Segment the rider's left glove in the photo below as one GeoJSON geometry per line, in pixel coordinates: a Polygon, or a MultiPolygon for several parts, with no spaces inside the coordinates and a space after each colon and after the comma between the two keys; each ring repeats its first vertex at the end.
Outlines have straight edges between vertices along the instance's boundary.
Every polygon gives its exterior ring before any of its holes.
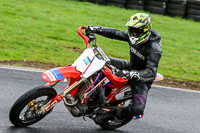
{"type": "Polygon", "coordinates": [[[89,33],[94,33],[101,32],[102,31],[102,27],[97,25],[90,25],[86,27],[86,35],[91,34],[89,33]]]}

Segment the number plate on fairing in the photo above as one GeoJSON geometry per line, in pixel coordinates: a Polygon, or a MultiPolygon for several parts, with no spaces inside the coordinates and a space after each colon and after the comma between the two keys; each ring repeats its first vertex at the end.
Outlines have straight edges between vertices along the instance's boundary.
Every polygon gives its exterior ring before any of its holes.
{"type": "Polygon", "coordinates": [[[93,59],[95,55],[92,49],[91,48],[87,48],[77,59],[72,65],[72,66],[76,66],[76,70],[80,71],[82,73],[86,70],[88,66],[93,59]]]}

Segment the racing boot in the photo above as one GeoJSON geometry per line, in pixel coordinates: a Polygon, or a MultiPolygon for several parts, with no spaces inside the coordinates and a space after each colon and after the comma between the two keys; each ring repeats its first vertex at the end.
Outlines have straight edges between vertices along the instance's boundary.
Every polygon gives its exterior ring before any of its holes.
{"type": "Polygon", "coordinates": [[[97,124],[101,125],[109,120],[115,119],[114,118],[114,112],[112,111],[108,111],[104,113],[101,113],[97,114],[94,118],[94,122],[97,124]]]}
{"type": "Polygon", "coordinates": [[[115,110],[114,109],[114,114],[113,114],[116,118],[120,120],[125,119],[131,119],[131,118],[135,119],[142,118],[143,116],[144,109],[145,105],[143,104],[137,103],[133,103],[135,104],[131,104],[126,107],[118,108],[115,110]]]}

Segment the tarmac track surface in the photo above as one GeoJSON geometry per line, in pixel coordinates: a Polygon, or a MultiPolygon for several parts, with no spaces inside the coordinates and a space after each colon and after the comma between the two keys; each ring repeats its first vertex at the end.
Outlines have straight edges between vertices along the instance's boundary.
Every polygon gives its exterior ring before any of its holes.
{"type": "MultiPolygon", "coordinates": [[[[45,85],[45,82],[41,78],[41,70],[20,69],[18,68],[16,69],[5,66],[0,66],[0,91],[1,89],[0,98],[0,133],[56,133],[83,133],[102,133],[106,130],[103,130],[91,120],[88,118],[86,122],[81,118],[75,118],[67,111],[62,102],[57,105],[52,112],[42,120],[37,123],[26,128],[17,128],[12,125],[9,120],[9,112],[12,105],[15,101],[20,96],[27,91],[37,86],[45,85]]],[[[147,104],[145,112],[144,118],[137,120],[133,120],[126,125],[116,130],[113,131],[105,131],[110,133],[140,133],[138,132],[145,133],[200,133],[200,93],[195,91],[190,91],[170,88],[158,86],[153,86],[149,92],[147,104]]],[[[55,88],[59,93],[64,87],[62,84],[55,88]]]]}

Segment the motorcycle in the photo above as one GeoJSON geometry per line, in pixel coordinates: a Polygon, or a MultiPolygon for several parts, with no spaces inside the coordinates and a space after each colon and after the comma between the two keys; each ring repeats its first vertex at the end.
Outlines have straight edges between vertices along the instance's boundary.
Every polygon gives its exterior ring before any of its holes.
{"type": "MultiPolygon", "coordinates": [[[[89,36],[85,36],[82,30],[87,28],[83,26],[78,28],[77,33],[82,37],[86,44],[86,48],[82,54],[77,58],[73,64],[67,66],[55,68],[45,71],[42,75],[42,79],[47,82],[44,86],[40,86],[32,89],[21,96],[17,100],[13,105],[10,111],[9,116],[11,123],[15,125],[15,126],[24,127],[31,125],[37,122],[42,119],[53,110],[54,106],[62,100],[63,100],[65,106],[72,116],[77,117],[83,116],[83,118],[88,117],[92,119],[94,118],[96,114],[101,113],[115,109],[120,107],[124,107],[128,106],[131,101],[132,94],[129,82],[129,79],[122,77],[115,76],[118,69],[111,65],[109,59],[100,47],[96,45],[96,37],[93,33],[89,36]],[[56,90],[52,87],[62,81],[67,85],[61,93],[57,94],[56,90]],[[90,42],[94,45],[90,48],[90,42]]],[[[120,127],[126,124],[133,119],[121,120],[115,118],[99,125],[104,129],[112,130],[120,127]]],[[[161,74],[157,74],[156,81],[163,80],[163,76],[161,74]]],[[[138,118],[142,116],[136,116],[133,118],[138,118]]]]}

